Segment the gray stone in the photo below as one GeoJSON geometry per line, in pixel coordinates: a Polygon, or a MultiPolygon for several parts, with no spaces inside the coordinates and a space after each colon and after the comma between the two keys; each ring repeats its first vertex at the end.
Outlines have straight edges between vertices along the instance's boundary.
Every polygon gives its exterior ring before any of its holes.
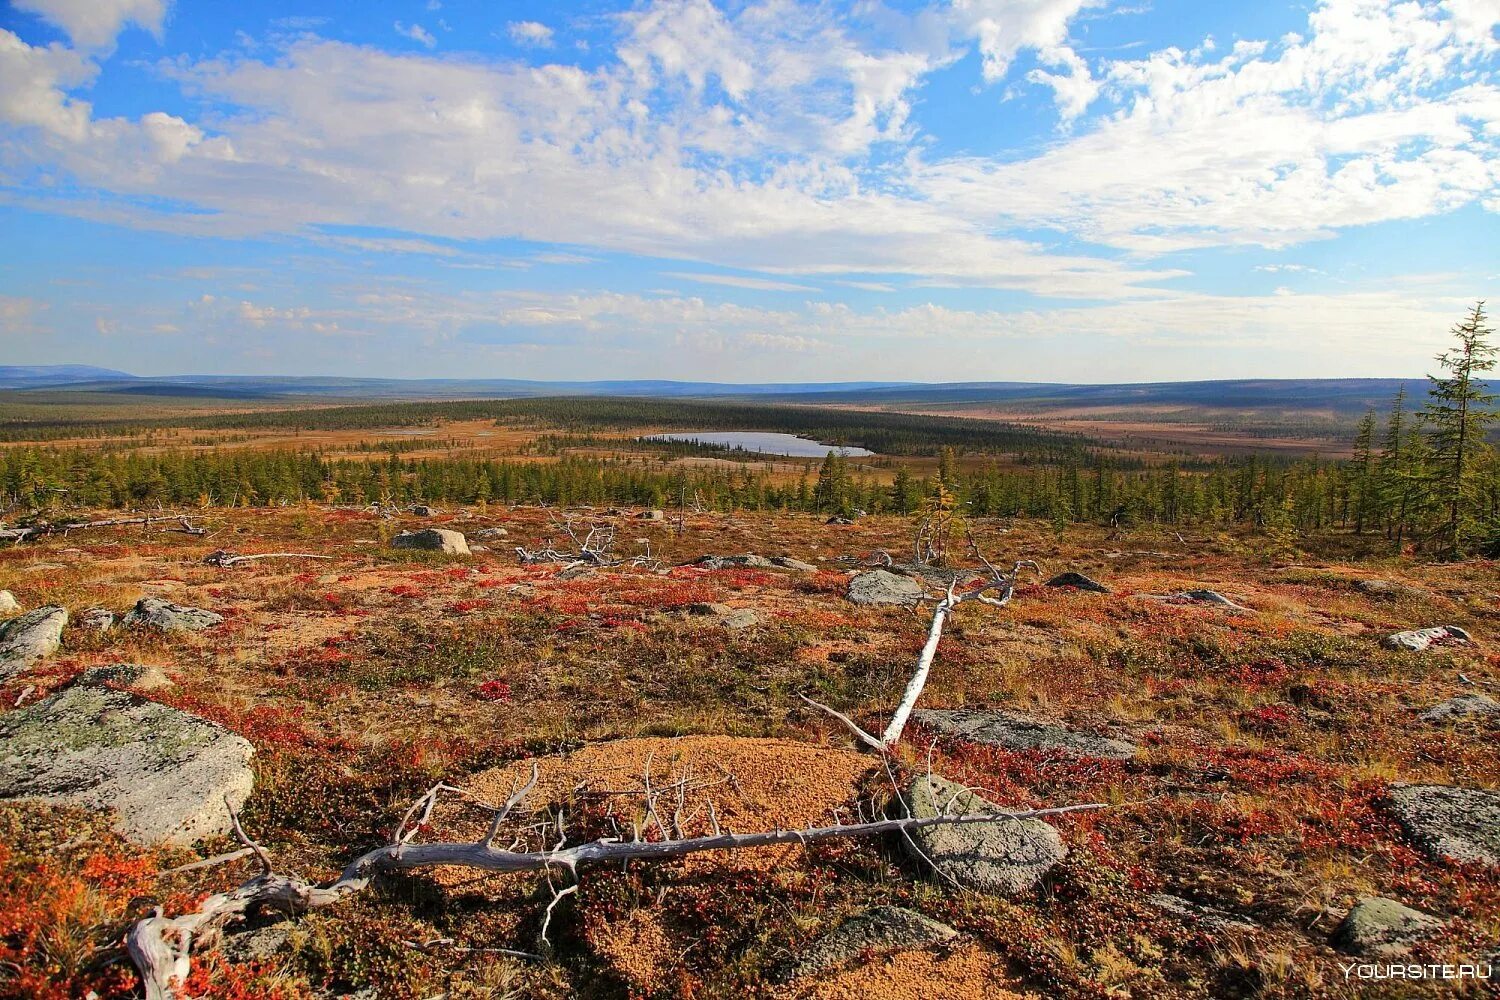
{"type": "Polygon", "coordinates": [[[690,615],[701,616],[722,616],[732,613],[733,609],[728,605],[716,602],[696,602],[686,606],[684,610],[690,615]]]}
{"type": "Polygon", "coordinates": [[[1381,644],[1389,649],[1423,652],[1436,645],[1469,644],[1473,638],[1463,629],[1452,625],[1444,625],[1401,632],[1388,636],[1381,644]]]}
{"type": "Polygon", "coordinates": [[[1421,720],[1432,723],[1437,723],[1469,719],[1500,718],[1500,703],[1484,694],[1463,694],[1455,697],[1431,707],[1419,716],[1421,720]]]}
{"type": "Polygon", "coordinates": [[[703,617],[713,617],[719,624],[732,629],[740,629],[752,626],[758,623],[759,617],[753,609],[738,609],[716,602],[701,602],[688,605],[685,609],[688,614],[703,617]]]}
{"type": "Polygon", "coordinates": [[[1180,599],[1201,603],[1212,603],[1232,610],[1247,611],[1251,609],[1237,603],[1216,591],[1208,589],[1194,589],[1181,592],[1174,596],[1180,599]]]}
{"type": "Polygon", "coordinates": [[[284,920],[270,925],[224,935],[219,949],[233,962],[246,963],[271,959],[288,948],[292,927],[292,921],[284,920]]]}
{"type": "Polygon", "coordinates": [[[1406,588],[1392,581],[1375,578],[1357,580],[1354,585],[1356,590],[1369,596],[1392,598],[1396,597],[1405,592],[1406,588]]]}
{"type": "Polygon", "coordinates": [[[1386,806],[1406,832],[1426,854],[1436,860],[1448,859],[1461,864],[1478,864],[1500,869],[1500,792],[1443,785],[1403,785],[1391,789],[1386,806]]]}
{"type": "Polygon", "coordinates": [[[862,605],[913,605],[926,595],[923,588],[916,580],[881,569],[858,574],[850,581],[847,592],[847,598],[854,603],[862,605]]]}
{"type": "Polygon", "coordinates": [[[721,624],[728,628],[738,630],[756,625],[760,621],[757,613],[752,609],[734,609],[730,614],[720,618],[721,624]]]}
{"type": "Polygon", "coordinates": [[[771,559],[754,554],[725,556],[707,555],[697,560],[697,565],[712,570],[719,570],[738,567],[767,569],[778,568],[776,563],[771,559]]]}
{"type": "Polygon", "coordinates": [[[120,663],[91,667],[73,679],[72,684],[101,686],[114,685],[142,690],[153,690],[173,686],[173,683],[159,667],[132,663],[120,663]]]}
{"type": "Polygon", "coordinates": [[[158,597],[142,597],[122,621],[125,626],[145,625],[168,631],[197,631],[213,627],[223,622],[223,617],[217,613],[203,609],[179,605],[158,597]]]}
{"type": "MultiPolygon", "coordinates": [[[[1039,819],[1006,819],[993,822],[932,826],[913,830],[907,847],[916,858],[934,866],[940,874],[968,888],[1004,894],[1022,893],[1034,887],[1052,867],[1065,858],[1068,851],[1056,829],[1039,819]]],[[[923,776],[917,778],[905,789],[905,801],[912,816],[922,818],[946,814],[988,813],[1001,808],[945,778],[923,776]]]]}
{"type": "Polygon", "coordinates": [[[912,720],[938,732],[1013,751],[1039,751],[1043,754],[1075,758],[1132,759],[1138,748],[1130,742],[1072,730],[1064,726],[1017,713],[994,710],[957,709],[945,710],[914,710],[912,720]]]}
{"type": "Polygon", "coordinates": [[[464,534],[455,530],[429,528],[413,531],[403,532],[395,536],[390,543],[393,548],[433,551],[457,555],[469,555],[470,551],[464,534]]]}
{"type": "Polygon", "coordinates": [[[591,578],[597,575],[597,571],[593,565],[580,562],[565,566],[555,575],[555,579],[566,581],[591,578]]]}
{"type": "Polygon", "coordinates": [[[652,509],[640,513],[636,515],[636,519],[655,522],[662,522],[666,520],[666,516],[664,511],[659,509],[652,509]]]}
{"type": "Polygon", "coordinates": [[[225,798],[237,809],[249,795],[254,781],[249,764],[253,751],[247,740],[203,719],[123,691],[90,685],[74,685],[37,703],[0,717],[0,798],[33,798],[114,810],[116,830],[136,842],[186,845],[211,835],[228,833],[231,827],[225,798]]]}
{"type": "Polygon", "coordinates": [[[504,538],[508,536],[508,530],[502,527],[489,527],[478,530],[475,534],[475,538],[486,539],[504,538]]]}
{"type": "Polygon", "coordinates": [[[877,906],[849,918],[832,931],[814,941],[791,968],[789,978],[811,975],[839,969],[864,956],[923,948],[953,940],[958,934],[953,928],[908,909],[891,906],[877,906]]]}
{"type": "Polygon", "coordinates": [[[828,518],[824,523],[828,525],[850,525],[854,523],[852,519],[836,515],[828,518]]]}
{"type": "Polygon", "coordinates": [[[1200,904],[1176,895],[1160,893],[1146,897],[1148,903],[1181,919],[1186,923],[1195,924],[1207,930],[1217,932],[1231,930],[1257,930],[1258,924],[1215,907],[1200,904]]]}
{"type": "Polygon", "coordinates": [[[411,507],[411,514],[418,517],[431,517],[436,513],[435,509],[428,505],[422,505],[418,504],[411,507]]]}
{"type": "Polygon", "coordinates": [[[68,612],[60,606],[47,606],[0,623],[0,679],[12,677],[24,671],[59,648],[63,631],[68,621],[68,612]]]}
{"type": "Polygon", "coordinates": [[[1046,586],[1055,588],[1068,587],[1085,591],[1103,594],[1113,593],[1109,587],[1081,573],[1069,571],[1057,575],[1047,581],[1046,586]]]}
{"type": "Polygon", "coordinates": [[[7,614],[19,612],[21,609],[21,605],[9,590],[0,590],[0,614],[7,614]]]}
{"type": "Polygon", "coordinates": [[[1407,954],[1415,941],[1441,928],[1444,921],[1387,898],[1369,897],[1359,901],[1335,930],[1331,940],[1335,947],[1348,954],[1383,958],[1396,958],[1407,954]]]}
{"type": "Polygon", "coordinates": [[[92,608],[81,613],[78,620],[80,626],[102,632],[107,631],[115,625],[116,617],[113,612],[102,608],[92,608]]]}
{"type": "Polygon", "coordinates": [[[771,557],[771,561],[776,567],[806,573],[814,573],[818,571],[818,567],[812,564],[786,556],[771,557]]]}

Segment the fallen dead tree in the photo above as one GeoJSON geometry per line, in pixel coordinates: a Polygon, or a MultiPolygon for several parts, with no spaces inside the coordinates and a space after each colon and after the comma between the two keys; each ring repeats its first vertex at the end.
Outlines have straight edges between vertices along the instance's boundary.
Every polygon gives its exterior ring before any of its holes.
{"type": "Polygon", "coordinates": [[[45,522],[16,528],[0,528],[0,541],[11,541],[17,544],[27,540],[54,535],[66,535],[71,532],[91,529],[137,525],[146,526],[161,522],[176,522],[176,526],[161,530],[172,532],[179,532],[198,537],[207,536],[209,529],[193,524],[189,515],[165,514],[132,518],[122,518],[54,523],[45,522]]]}
{"type": "Polygon", "coordinates": [[[846,715],[804,695],[799,695],[802,700],[826,713],[846,726],[865,749],[886,754],[899,742],[908,719],[925,687],[946,622],[958,605],[973,601],[996,607],[1004,607],[1012,599],[1021,570],[1030,568],[1040,574],[1040,566],[1032,560],[1016,561],[1009,574],[1003,573],[979,552],[970,538],[971,548],[989,572],[990,578],[974,588],[959,592],[957,575],[949,582],[946,595],[935,606],[929,626],[927,639],[919,655],[916,667],[884,732],[878,737],[867,732],[846,715]]]}
{"type": "Polygon", "coordinates": [[[452,866],[497,873],[532,872],[565,873],[573,880],[564,888],[555,887],[540,930],[544,946],[553,908],[578,888],[578,870],[592,865],[669,859],[711,851],[731,851],[778,845],[803,845],[837,839],[909,833],[927,827],[1032,819],[1105,808],[1100,802],[1033,810],[879,819],[851,824],[738,834],[723,829],[710,801],[707,812],[708,834],[686,837],[681,810],[661,797],[684,783],[653,788],[646,776],[644,821],[633,828],[631,839],[610,836],[567,847],[562,815],[556,819],[557,841],[553,847],[536,850],[515,850],[519,840],[504,849],[494,846],[503,824],[538,781],[538,768],[533,764],[530,781],[512,793],[503,805],[494,806],[468,798],[493,815],[485,833],[473,842],[414,843],[444,793],[468,796],[463,790],[444,784],[434,785],[406,810],[387,843],[356,858],[331,882],[317,884],[276,872],[267,852],[247,836],[232,809],[233,830],[260,863],[261,873],[233,890],[208,897],[192,912],[172,917],[158,911],[134,924],[126,936],[127,951],[142,975],[147,1000],[188,1000],[181,987],[189,977],[193,949],[211,946],[226,926],[262,911],[291,916],[332,905],[361,892],[381,873],[439,866],[452,866]],[[659,839],[650,839],[654,825],[659,839]]]}
{"type": "Polygon", "coordinates": [[[551,538],[545,539],[542,548],[530,549],[523,546],[514,547],[522,565],[545,563],[565,563],[564,570],[577,566],[607,567],[627,564],[636,567],[657,565],[650,555],[649,541],[644,555],[632,557],[620,557],[614,552],[616,525],[611,522],[598,522],[591,524],[581,539],[571,516],[561,521],[553,519],[554,526],[567,535],[573,545],[573,549],[558,549],[551,538]]]}
{"type": "Polygon", "coordinates": [[[243,555],[232,553],[220,548],[203,559],[204,564],[227,568],[255,561],[269,559],[291,558],[321,560],[331,560],[333,556],[305,553],[267,553],[243,555]]]}

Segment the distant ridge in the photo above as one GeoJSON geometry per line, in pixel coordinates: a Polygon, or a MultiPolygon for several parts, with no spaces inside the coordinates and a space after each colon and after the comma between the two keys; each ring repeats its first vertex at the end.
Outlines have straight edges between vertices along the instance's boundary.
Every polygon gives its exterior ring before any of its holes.
{"type": "Polygon", "coordinates": [[[67,385],[96,380],[133,380],[135,376],[115,370],[85,365],[17,366],[0,366],[0,388],[19,388],[67,385]]]}

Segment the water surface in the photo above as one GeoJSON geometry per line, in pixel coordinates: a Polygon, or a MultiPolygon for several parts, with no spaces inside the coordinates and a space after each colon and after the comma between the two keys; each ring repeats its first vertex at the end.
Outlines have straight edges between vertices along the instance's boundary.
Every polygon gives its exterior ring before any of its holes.
{"type": "Polygon", "coordinates": [[[859,447],[832,445],[786,433],[743,431],[706,431],[656,434],[649,436],[648,440],[687,441],[774,456],[823,458],[831,451],[845,457],[870,457],[876,453],[859,447]]]}

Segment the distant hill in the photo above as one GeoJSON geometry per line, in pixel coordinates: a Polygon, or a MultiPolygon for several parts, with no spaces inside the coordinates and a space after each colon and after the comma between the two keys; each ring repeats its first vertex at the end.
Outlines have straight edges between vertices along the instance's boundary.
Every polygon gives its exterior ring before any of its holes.
{"type": "Polygon", "coordinates": [[[84,365],[22,366],[0,366],[0,388],[27,388],[68,385],[95,380],[132,380],[136,377],[116,370],[84,365]]]}

